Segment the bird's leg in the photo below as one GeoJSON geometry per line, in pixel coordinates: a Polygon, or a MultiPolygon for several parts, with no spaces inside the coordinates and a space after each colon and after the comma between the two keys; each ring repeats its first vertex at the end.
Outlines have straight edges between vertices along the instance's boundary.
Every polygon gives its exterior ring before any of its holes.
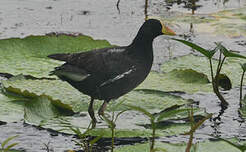
{"type": "Polygon", "coordinates": [[[113,115],[111,119],[109,115],[108,117],[106,116],[105,116],[104,112],[106,108],[109,101],[110,100],[105,100],[103,104],[101,106],[98,112],[98,114],[101,119],[102,120],[103,120],[109,125],[110,125],[111,130],[113,127],[114,129],[116,125],[115,125],[114,121],[114,117],[113,115]]]}
{"type": "Polygon", "coordinates": [[[104,112],[106,108],[109,101],[105,100],[101,106],[98,112],[99,117],[103,120],[104,114],[104,112]]]}
{"type": "Polygon", "coordinates": [[[95,128],[96,127],[96,123],[97,121],[95,117],[93,106],[94,100],[92,97],[89,105],[88,112],[92,120],[92,128],[95,128]]]}

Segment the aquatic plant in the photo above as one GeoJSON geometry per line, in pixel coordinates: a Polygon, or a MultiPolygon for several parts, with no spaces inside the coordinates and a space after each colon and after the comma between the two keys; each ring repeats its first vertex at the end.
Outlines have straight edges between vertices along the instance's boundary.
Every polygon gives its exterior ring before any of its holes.
{"type": "Polygon", "coordinates": [[[41,149],[44,150],[47,152],[53,152],[55,151],[51,148],[50,147],[50,141],[46,144],[47,143],[42,144],[44,145],[44,148],[41,149]]]}
{"type": "Polygon", "coordinates": [[[109,114],[107,114],[104,116],[102,116],[102,118],[107,124],[111,131],[111,152],[115,151],[114,150],[115,136],[116,125],[116,122],[121,114],[122,114],[128,110],[126,109],[127,110],[123,110],[117,113],[117,114],[115,113],[116,111],[122,103],[124,101],[121,101],[111,108],[112,113],[111,117],[109,114]]]}
{"type": "Polygon", "coordinates": [[[96,137],[91,140],[88,139],[89,133],[92,129],[93,130],[91,126],[92,123],[90,123],[87,128],[84,132],[81,132],[79,128],[71,127],[68,128],[75,133],[79,139],[79,141],[73,140],[71,140],[81,147],[84,152],[92,152],[93,148],[93,146],[98,140],[102,138],[103,134],[103,133],[96,137]]]}
{"type": "Polygon", "coordinates": [[[166,109],[162,111],[158,114],[151,114],[150,112],[143,108],[138,106],[130,105],[124,105],[126,106],[130,109],[136,111],[137,111],[143,114],[149,118],[151,124],[152,132],[152,137],[150,139],[150,152],[160,151],[158,150],[164,151],[164,149],[156,149],[155,146],[155,142],[156,134],[157,124],[166,118],[171,117],[179,113],[189,110],[190,109],[179,109],[180,106],[175,105],[166,109]]]}
{"type": "MultiPolygon", "coordinates": [[[[194,117],[193,106],[189,111],[188,116],[189,114],[191,128],[189,132],[188,132],[183,135],[190,135],[189,140],[187,144],[187,146],[185,152],[190,152],[191,150],[193,139],[195,131],[208,119],[212,117],[212,114],[209,114],[205,117],[196,123],[195,122],[194,117]]],[[[195,146],[192,148],[196,149],[196,146],[195,146]]],[[[193,150],[195,151],[197,150],[193,150]]]]}
{"type": "Polygon", "coordinates": [[[208,50],[197,45],[191,42],[179,39],[174,39],[173,37],[173,40],[180,42],[186,45],[199,52],[208,58],[210,67],[212,82],[213,90],[221,102],[221,105],[224,110],[228,105],[228,103],[221,94],[219,90],[219,88],[221,85],[220,81],[225,82],[224,80],[225,80],[229,83],[227,85],[223,86],[225,90],[231,89],[231,84],[230,79],[226,76],[222,74],[220,74],[222,67],[227,57],[241,58],[246,59],[246,57],[229,50],[220,43],[216,43],[215,42],[216,46],[214,49],[210,50],[208,50]],[[212,62],[212,59],[214,55],[217,51],[219,51],[219,55],[217,67],[215,70],[215,75],[214,72],[213,66],[212,62]]]}
{"type": "Polygon", "coordinates": [[[243,79],[245,74],[246,68],[246,63],[242,64],[240,64],[242,68],[243,71],[241,79],[240,83],[241,81],[240,86],[240,106],[241,104],[242,97],[242,93],[243,79]]]}
{"type": "Polygon", "coordinates": [[[17,145],[19,144],[17,143],[15,143],[9,144],[10,141],[18,137],[18,135],[14,136],[12,136],[8,138],[1,143],[1,151],[0,152],[7,152],[12,148],[17,145]]]}

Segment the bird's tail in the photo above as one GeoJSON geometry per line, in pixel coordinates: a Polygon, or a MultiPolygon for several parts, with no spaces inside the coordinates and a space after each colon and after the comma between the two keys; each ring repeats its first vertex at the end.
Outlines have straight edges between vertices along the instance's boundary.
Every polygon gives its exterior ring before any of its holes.
{"type": "Polygon", "coordinates": [[[64,61],[68,61],[72,56],[72,54],[66,53],[63,53],[59,54],[54,54],[48,55],[48,57],[56,60],[64,61]]]}

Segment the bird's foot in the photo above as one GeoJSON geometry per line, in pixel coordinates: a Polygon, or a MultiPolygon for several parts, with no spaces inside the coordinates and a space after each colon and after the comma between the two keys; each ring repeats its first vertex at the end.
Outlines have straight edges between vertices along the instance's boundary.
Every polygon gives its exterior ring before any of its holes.
{"type": "Polygon", "coordinates": [[[98,112],[98,117],[99,115],[100,120],[104,120],[105,114],[104,116],[104,111],[101,111],[101,108],[98,112]]]}
{"type": "Polygon", "coordinates": [[[89,129],[94,129],[96,126],[97,120],[95,119],[96,120],[92,120],[91,123],[91,128],[89,129]]]}

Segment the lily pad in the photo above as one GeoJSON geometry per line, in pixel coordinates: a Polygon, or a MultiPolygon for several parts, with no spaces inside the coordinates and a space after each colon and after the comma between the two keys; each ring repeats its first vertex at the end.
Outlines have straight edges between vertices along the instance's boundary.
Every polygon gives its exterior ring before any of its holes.
{"type": "Polygon", "coordinates": [[[168,67],[167,73],[161,74],[152,72],[147,78],[147,79],[138,87],[142,89],[146,88],[151,89],[156,89],[166,91],[180,91],[188,93],[203,92],[211,92],[212,90],[211,83],[209,83],[209,81],[208,76],[203,73],[201,72],[203,71],[196,71],[187,66],[187,70],[186,68],[179,68],[177,65],[177,68],[173,65],[168,68],[169,63],[165,63],[167,64],[163,64],[168,67]]]}
{"type": "MultiPolygon", "coordinates": [[[[173,71],[174,70],[184,70],[191,69],[199,73],[201,73],[207,76],[211,83],[211,74],[208,59],[206,57],[191,55],[193,54],[191,54],[180,57],[178,57],[163,64],[161,68],[163,72],[169,73],[173,71]]],[[[242,70],[239,63],[244,62],[246,62],[242,59],[231,58],[227,58],[222,68],[222,69],[221,73],[226,75],[230,79],[232,83],[232,87],[239,86],[240,84],[240,80],[242,72],[242,70]]],[[[206,85],[201,85],[199,90],[207,92],[208,91],[212,91],[211,84],[210,86],[211,90],[207,88],[207,91],[203,88],[209,87],[206,85]]],[[[212,60],[213,63],[213,67],[214,71],[217,66],[218,61],[216,60],[212,60]]],[[[181,88],[180,89],[179,91],[183,91],[185,89],[181,88]]],[[[175,83],[173,83],[173,85],[178,85],[175,83]]],[[[192,91],[187,91],[190,92],[192,91]]]]}
{"type": "MultiPolygon", "coordinates": [[[[67,115],[64,111],[70,110],[69,106],[73,109],[76,104],[83,108],[77,108],[78,111],[87,111],[89,98],[87,101],[86,96],[78,92],[78,97],[68,96],[76,94],[77,90],[72,88],[72,87],[65,83],[61,88],[57,88],[61,82],[56,80],[36,80],[26,79],[21,75],[3,81],[3,85],[8,93],[19,95],[22,100],[18,116],[25,120],[27,123],[67,133],[74,133],[68,127],[78,127],[84,130],[89,123],[88,120],[84,120],[86,116],[67,115]],[[71,103],[67,103],[62,106],[58,106],[70,98],[73,99],[71,103]],[[85,100],[83,103],[79,100],[81,96],[85,96],[85,100]],[[63,96],[64,92],[65,92],[68,93],[63,96]],[[53,96],[56,97],[55,102],[53,96]],[[70,89],[65,88],[67,87],[71,87],[70,89]],[[78,98],[78,101],[73,100],[78,98]]],[[[138,89],[138,90],[133,91],[115,101],[111,102],[108,107],[109,112],[117,103],[122,102],[125,104],[134,104],[153,111],[159,111],[175,105],[182,105],[191,102],[183,99],[181,97],[175,96],[163,91],[138,89]]],[[[144,127],[149,118],[143,118],[137,122],[132,121],[128,123],[138,126],[138,125],[143,125],[138,127],[140,129],[129,129],[126,125],[120,126],[125,123],[120,122],[116,132],[116,137],[135,137],[139,136],[143,137],[147,137],[151,136],[152,130],[149,128],[144,127]]],[[[157,136],[177,135],[185,132],[189,130],[189,123],[170,123],[168,126],[166,123],[164,129],[161,124],[158,125],[157,136]]],[[[95,136],[98,132],[104,132],[104,137],[110,137],[110,129],[100,128],[96,130],[93,130],[90,134],[95,136]]],[[[122,105],[118,107],[117,112],[127,108],[122,105]]],[[[97,101],[96,107],[99,107],[101,103],[97,101]]],[[[7,97],[6,95],[6,100],[13,96],[7,97]]],[[[17,108],[12,108],[11,110],[15,110],[17,108]]]]}
{"type": "MultiPolygon", "coordinates": [[[[66,35],[50,35],[48,36],[32,36],[22,39],[12,39],[0,40],[0,53],[2,53],[0,64],[1,68],[0,72],[7,72],[15,75],[20,74],[7,80],[2,80],[2,85],[7,93],[13,94],[13,96],[8,97],[3,94],[1,102],[11,101],[10,98],[16,100],[15,96],[19,97],[22,104],[16,108],[20,108],[19,118],[14,120],[24,119],[27,123],[69,133],[73,132],[68,127],[80,127],[83,131],[90,122],[81,124],[77,122],[85,122],[85,116],[68,115],[62,111],[81,112],[87,112],[88,106],[90,99],[87,95],[82,94],[67,83],[59,80],[42,79],[29,79],[20,73],[27,75],[31,75],[35,77],[49,77],[48,74],[54,67],[63,63],[58,61],[51,60],[45,57],[51,53],[68,52],[76,52],[96,48],[112,46],[108,42],[95,40],[85,36],[80,35],[75,37],[66,35]],[[11,52],[6,54],[6,51],[11,52]]],[[[187,68],[186,70],[174,70],[169,73],[163,74],[151,72],[145,83],[140,86],[135,90],[121,97],[115,101],[111,101],[107,108],[110,113],[116,103],[133,104],[136,106],[140,106],[153,112],[158,112],[174,105],[183,105],[191,102],[180,97],[176,96],[164,91],[174,91],[178,88],[187,86],[191,88],[193,82],[196,86],[189,92],[194,92],[198,90],[198,85],[209,85],[209,81],[206,75],[187,68]],[[180,82],[180,86],[173,86],[172,82],[180,82]],[[162,82],[168,86],[161,86],[162,82]]],[[[138,136],[149,137],[152,131],[143,127],[149,119],[145,118],[141,123],[131,122],[136,125],[141,124],[140,129],[129,129],[128,126],[119,126],[116,131],[117,137],[133,137],[138,136]]],[[[189,130],[189,124],[185,123],[178,124],[174,124],[158,129],[157,136],[177,135],[189,130]]],[[[104,131],[106,137],[111,135],[109,129],[98,128],[99,131],[104,131]]],[[[95,101],[95,109],[98,109],[102,102],[95,101]]],[[[120,105],[117,111],[125,110],[126,106],[120,105]]],[[[98,130],[95,130],[91,135],[96,135],[98,130]]],[[[14,106],[11,110],[15,110],[14,106]]]]}
{"type": "MultiPolygon", "coordinates": [[[[36,97],[45,96],[51,100],[53,104],[59,107],[76,112],[83,111],[87,111],[88,103],[90,100],[88,96],[81,93],[75,89],[67,83],[59,80],[36,80],[26,79],[23,75],[18,75],[7,80],[3,80],[3,85],[6,90],[13,93],[27,97],[36,97]]],[[[180,97],[161,92],[157,93],[146,93],[140,90],[136,90],[129,93],[123,96],[117,100],[117,102],[132,103],[136,105],[143,106],[143,108],[152,109],[157,109],[161,110],[174,105],[181,105],[189,102],[180,97]]],[[[95,107],[98,108],[101,103],[97,101],[95,107]]],[[[123,105],[119,110],[125,109],[123,105]]],[[[111,104],[110,106],[106,109],[111,109],[111,104]]],[[[113,103],[114,101],[109,102],[113,103]]]]}
{"type": "Polygon", "coordinates": [[[26,122],[40,126],[42,126],[42,123],[44,123],[50,119],[55,118],[59,116],[62,116],[62,113],[51,103],[47,97],[42,97],[38,98],[30,99],[27,103],[26,101],[24,112],[25,110],[25,114],[24,117],[26,122]]]}
{"type": "Polygon", "coordinates": [[[0,92],[0,120],[6,122],[13,122],[20,121],[24,119],[24,108],[25,100],[24,102],[23,98],[13,97],[7,96],[4,94],[3,93],[1,89],[0,92]]]}
{"type": "Polygon", "coordinates": [[[10,92],[26,97],[38,97],[45,96],[51,100],[53,104],[58,106],[59,107],[76,112],[77,112],[82,109],[80,107],[87,107],[87,101],[89,101],[89,97],[85,95],[84,95],[75,89],[67,83],[59,80],[36,80],[26,79],[23,75],[19,75],[3,81],[2,83],[5,89],[10,92]]]}
{"type": "MultiPolygon", "coordinates": [[[[67,133],[74,134],[74,132],[68,128],[71,127],[75,127],[80,128],[81,132],[85,131],[89,123],[86,123],[84,115],[79,116],[79,115],[66,116],[64,112],[56,107],[53,106],[49,100],[45,97],[39,97],[41,98],[31,99],[26,101],[25,108],[25,121],[30,124],[43,127],[44,128],[52,129],[61,132],[67,133]]],[[[123,137],[149,137],[153,134],[151,128],[141,127],[137,127],[140,129],[132,129],[120,122],[122,118],[118,118],[120,119],[116,122],[117,126],[115,136],[120,138],[123,137]]],[[[156,137],[176,135],[189,131],[190,125],[189,123],[167,123],[169,124],[164,123],[162,124],[160,123],[156,132],[156,137]]],[[[93,136],[96,136],[101,133],[103,137],[111,137],[111,130],[108,128],[100,128],[100,125],[99,128],[93,130],[88,133],[93,136]]],[[[147,117],[142,120],[143,127],[147,121],[147,117]]],[[[134,126],[134,119],[131,125],[134,126]]],[[[135,125],[140,125],[139,123],[135,125]]]]}

